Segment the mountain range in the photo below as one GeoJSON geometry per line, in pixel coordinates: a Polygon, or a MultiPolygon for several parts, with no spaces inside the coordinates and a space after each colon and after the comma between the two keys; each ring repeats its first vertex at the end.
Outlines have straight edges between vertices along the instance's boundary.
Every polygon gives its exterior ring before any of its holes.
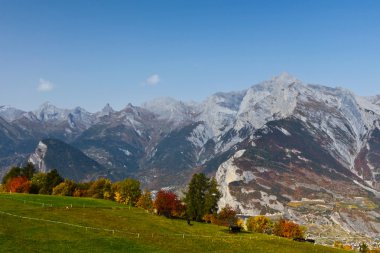
{"type": "Polygon", "coordinates": [[[286,216],[309,226],[310,234],[344,233],[348,235],[378,237],[380,232],[380,96],[360,97],[345,89],[305,83],[286,73],[242,91],[214,94],[201,103],[188,103],[169,98],[161,98],[136,106],[129,104],[122,110],[116,112],[108,103],[100,112],[90,113],[79,107],[70,110],[58,108],[49,103],[44,103],[38,110],[27,112],[7,106],[0,106],[0,177],[11,166],[29,161],[34,163],[40,171],[56,168],[65,177],[86,181],[102,177],[118,180],[128,176],[138,178],[146,188],[157,189],[161,187],[184,188],[193,173],[202,172],[217,178],[223,196],[218,205],[231,205],[246,215],[265,214],[286,216]]]}

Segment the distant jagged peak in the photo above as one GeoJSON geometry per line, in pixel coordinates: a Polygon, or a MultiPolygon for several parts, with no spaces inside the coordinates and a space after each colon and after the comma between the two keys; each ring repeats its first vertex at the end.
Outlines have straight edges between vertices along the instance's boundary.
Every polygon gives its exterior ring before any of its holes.
{"type": "Polygon", "coordinates": [[[102,111],[113,112],[114,112],[114,110],[108,102],[103,108],[102,111]]]}
{"type": "Polygon", "coordinates": [[[37,117],[43,117],[44,114],[50,114],[54,113],[55,114],[59,113],[60,114],[67,110],[63,109],[61,109],[52,104],[51,102],[47,101],[40,105],[40,107],[36,110],[34,112],[37,117]]]}
{"type": "Polygon", "coordinates": [[[169,97],[159,97],[147,102],[146,102],[142,104],[142,107],[155,113],[160,115],[162,114],[166,114],[170,112],[177,111],[182,111],[189,106],[191,106],[182,101],[174,99],[175,98],[169,97]]]}
{"type": "Polygon", "coordinates": [[[297,82],[300,82],[300,80],[296,78],[296,77],[292,75],[287,72],[283,72],[277,76],[273,77],[271,81],[273,82],[285,84],[289,84],[297,82]]]}
{"type": "Polygon", "coordinates": [[[121,111],[122,112],[127,112],[135,114],[137,114],[137,112],[140,108],[136,106],[135,107],[132,103],[128,103],[121,111]]]}
{"type": "Polygon", "coordinates": [[[193,102],[189,103],[185,102],[169,97],[160,97],[153,100],[146,102],[142,104],[142,108],[150,111],[157,115],[161,119],[167,120],[173,122],[180,124],[182,122],[190,120],[193,116],[194,112],[194,108],[197,104],[193,102]]]}
{"type": "Polygon", "coordinates": [[[374,98],[373,103],[380,106],[380,95],[376,95],[374,98]]]}
{"type": "Polygon", "coordinates": [[[3,105],[1,106],[0,107],[0,117],[1,117],[7,121],[9,122],[14,120],[20,118],[25,112],[16,108],[7,105],[3,105]]]}
{"type": "Polygon", "coordinates": [[[55,108],[59,109],[49,101],[45,101],[44,103],[40,105],[39,109],[46,109],[51,108],[55,108]]]}
{"type": "Polygon", "coordinates": [[[107,103],[100,112],[100,114],[99,112],[100,116],[108,116],[115,112],[113,108],[111,107],[109,103],[107,103]]]}
{"type": "Polygon", "coordinates": [[[215,113],[219,113],[214,109],[219,108],[218,110],[222,108],[233,111],[237,111],[239,108],[241,102],[246,94],[247,90],[242,90],[244,91],[221,92],[216,93],[210,96],[199,106],[199,110],[202,111],[206,111],[208,110],[215,111],[215,113]]]}
{"type": "Polygon", "coordinates": [[[302,90],[306,85],[300,80],[286,72],[284,72],[277,76],[276,76],[269,80],[264,81],[252,86],[249,90],[254,90],[257,92],[282,93],[283,91],[294,90],[302,90]]]}
{"type": "Polygon", "coordinates": [[[73,109],[66,109],[60,108],[51,103],[52,102],[46,101],[48,102],[44,102],[35,112],[39,113],[42,112],[52,112],[68,114],[71,113],[89,113],[87,110],[82,107],[78,106],[77,106],[73,109]]]}
{"type": "Polygon", "coordinates": [[[380,107],[380,94],[378,95],[366,97],[364,98],[367,100],[376,105],[379,105],[380,107]]]}
{"type": "Polygon", "coordinates": [[[152,113],[150,111],[142,107],[136,106],[131,103],[128,103],[122,110],[117,112],[116,114],[120,117],[128,115],[133,115],[133,117],[138,117],[138,118],[142,116],[143,114],[147,114],[148,112],[152,113]]]}
{"type": "Polygon", "coordinates": [[[149,101],[142,104],[142,107],[150,109],[153,109],[157,107],[169,107],[181,105],[185,104],[182,101],[174,99],[175,98],[169,97],[159,97],[149,101]]]}
{"type": "Polygon", "coordinates": [[[91,116],[91,114],[81,107],[78,106],[73,109],[63,109],[59,108],[51,103],[52,102],[45,102],[35,111],[33,112],[36,116],[38,120],[45,121],[49,121],[53,120],[64,121],[68,119],[73,117],[77,119],[87,118],[91,116]]]}
{"type": "Polygon", "coordinates": [[[7,110],[12,109],[14,108],[8,105],[0,105],[0,111],[4,111],[7,110]]]}

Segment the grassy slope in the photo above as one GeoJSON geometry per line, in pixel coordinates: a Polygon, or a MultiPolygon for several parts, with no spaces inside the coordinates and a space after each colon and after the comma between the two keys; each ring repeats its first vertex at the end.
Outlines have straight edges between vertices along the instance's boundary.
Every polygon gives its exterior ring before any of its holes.
{"type": "Polygon", "coordinates": [[[0,252],[115,252],[267,252],[287,252],[291,253],[304,252],[345,252],[330,248],[304,243],[299,243],[281,238],[259,234],[245,233],[234,235],[228,233],[225,228],[207,224],[195,223],[191,226],[187,225],[186,221],[168,219],[147,213],[140,209],[134,208],[129,209],[125,206],[109,201],[91,199],[49,196],[13,194],[0,194],[0,211],[18,215],[64,222],[86,226],[118,230],[114,233],[109,231],[88,229],[43,221],[32,220],[0,214],[0,252]],[[52,208],[46,204],[53,204],[52,208]],[[46,203],[43,207],[41,203],[46,203]]]}

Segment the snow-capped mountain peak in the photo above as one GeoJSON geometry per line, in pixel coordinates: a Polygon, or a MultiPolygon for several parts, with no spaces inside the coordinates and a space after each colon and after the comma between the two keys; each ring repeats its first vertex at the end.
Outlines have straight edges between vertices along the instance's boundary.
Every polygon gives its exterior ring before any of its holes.
{"type": "Polygon", "coordinates": [[[179,125],[185,122],[193,120],[195,112],[194,106],[172,98],[168,97],[161,97],[145,103],[141,106],[144,108],[156,114],[161,119],[165,120],[169,122],[173,122],[175,125],[179,125]]]}
{"type": "Polygon", "coordinates": [[[69,112],[65,109],[62,109],[58,108],[49,102],[44,102],[34,113],[38,119],[42,121],[59,120],[64,120],[66,119],[69,112]]]}
{"type": "Polygon", "coordinates": [[[273,77],[271,81],[276,83],[285,84],[290,84],[296,82],[300,82],[297,78],[286,72],[284,72],[279,75],[274,77],[273,77]]]}
{"type": "Polygon", "coordinates": [[[9,106],[0,106],[0,117],[1,117],[7,121],[10,122],[15,120],[22,116],[25,112],[16,108],[9,106]]]}

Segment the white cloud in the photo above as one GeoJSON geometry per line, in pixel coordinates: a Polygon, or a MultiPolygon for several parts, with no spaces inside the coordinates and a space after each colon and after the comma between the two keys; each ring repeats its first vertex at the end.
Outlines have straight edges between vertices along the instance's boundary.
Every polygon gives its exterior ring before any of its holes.
{"type": "Polygon", "coordinates": [[[157,85],[160,81],[160,78],[158,74],[154,74],[150,76],[145,80],[145,84],[151,86],[157,85]]]}
{"type": "Polygon", "coordinates": [[[41,92],[47,92],[52,90],[54,86],[52,82],[49,81],[42,78],[40,78],[39,81],[38,85],[37,90],[41,92]]]}

